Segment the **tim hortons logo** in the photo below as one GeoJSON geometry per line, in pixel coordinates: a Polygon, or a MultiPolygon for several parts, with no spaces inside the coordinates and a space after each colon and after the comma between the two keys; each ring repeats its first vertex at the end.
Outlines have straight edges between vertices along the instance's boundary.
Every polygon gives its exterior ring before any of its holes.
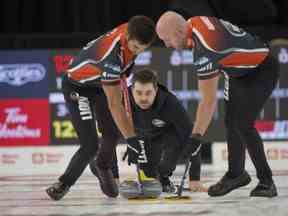
{"type": "Polygon", "coordinates": [[[4,123],[0,123],[0,138],[39,138],[41,135],[41,129],[39,128],[30,128],[26,125],[28,121],[28,115],[24,113],[20,113],[21,109],[20,107],[11,107],[4,109],[4,111],[6,113],[6,117],[4,121],[4,123]]]}

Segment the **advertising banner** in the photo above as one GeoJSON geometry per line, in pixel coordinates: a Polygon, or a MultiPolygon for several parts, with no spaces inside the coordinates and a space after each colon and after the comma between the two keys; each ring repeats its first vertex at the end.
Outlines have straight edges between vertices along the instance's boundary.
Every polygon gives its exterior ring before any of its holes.
{"type": "MultiPolygon", "coordinates": [[[[0,153],[0,176],[10,176],[6,178],[11,178],[12,181],[19,176],[22,178],[31,178],[31,175],[47,175],[54,176],[63,174],[71,159],[74,153],[78,150],[78,146],[42,146],[37,148],[33,147],[13,147],[15,148],[2,147],[0,153]]],[[[128,166],[126,161],[119,160],[118,164],[120,171],[120,175],[123,177],[135,174],[135,168],[132,166],[128,166]]],[[[126,145],[118,145],[116,150],[118,158],[122,158],[126,150],[126,145]]],[[[93,175],[88,167],[83,171],[87,175],[93,175]]]]}
{"type": "Polygon", "coordinates": [[[8,98],[39,98],[48,97],[48,76],[47,72],[48,66],[48,51],[38,51],[31,50],[27,51],[1,51],[0,54],[0,99],[8,98]]]}
{"type": "MultiPolygon", "coordinates": [[[[27,145],[29,139],[33,140],[30,144],[55,145],[66,144],[79,144],[76,133],[73,127],[61,90],[61,78],[68,66],[72,58],[78,53],[79,49],[69,50],[45,50],[15,51],[0,51],[0,100],[1,124],[0,145],[27,145]],[[16,116],[26,115],[28,120],[39,119],[48,119],[45,123],[41,120],[42,128],[44,124],[49,128],[44,132],[49,138],[43,138],[44,131],[41,132],[41,138],[37,138],[37,133],[30,133],[30,136],[25,137],[30,127],[24,124],[31,124],[30,121],[23,122],[16,120],[10,120],[15,113],[16,116]],[[45,104],[38,105],[46,108],[40,109],[42,114],[30,110],[35,110],[29,101],[46,101],[45,104]],[[13,140],[11,133],[18,134],[19,137],[13,140]],[[11,121],[16,121],[20,126],[13,125],[11,121]],[[49,114],[44,116],[45,111],[49,114]],[[23,130],[23,123],[25,126],[23,130]]],[[[197,85],[197,77],[193,70],[193,52],[190,50],[174,50],[158,47],[154,47],[142,53],[137,57],[133,71],[136,71],[147,67],[156,70],[158,73],[160,82],[165,85],[178,97],[189,114],[191,121],[195,121],[196,112],[198,103],[201,98],[197,85]]],[[[272,46],[273,55],[278,59],[279,65],[280,79],[278,84],[261,112],[255,125],[261,136],[265,140],[288,140],[288,128],[287,130],[288,112],[288,47],[284,44],[279,43],[272,46]]],[[[218,103],[213,118],[206,135],[209,140],[221,142],[225,140],[223,85],[223,79],[220,79],[219,89],[217,93],[218,103]]]]}
{"type": "Polygon", "coordinates": [[[0,102],[0,146],[32,145],[48,145],[49,141],[50,122],[49,105],[47,99],[9,99],[3,100],[3,98],[0,102]]]}
{"type": "MultiPolygon", "coordinates": [[[[272,142],[268,141],[270,142],[265,142],[264,149],[267,160],[273,172],[287,170],[288,154],[288,146],[286,142],[272,142]]],[[[227,170],[228,168],[228,155],[227,144],[225,143],[213,143],[212,148],[212,159],[213,169],[218,170],[227,170]]],[[[246,154],[245,169],[249,171],[255,171],[255,168],[251,160],[247,151],[246,150],[246,154]]]]}

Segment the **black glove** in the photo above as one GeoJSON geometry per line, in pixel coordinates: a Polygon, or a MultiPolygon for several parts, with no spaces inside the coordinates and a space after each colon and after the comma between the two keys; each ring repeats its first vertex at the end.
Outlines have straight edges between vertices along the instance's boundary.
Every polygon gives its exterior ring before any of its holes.
{"type": "Polygon", "coordinates": [[[145,144],[144,139],[142,139],[137,136],[133,137],[131,137],[126,139],[127,143],[128,143],[127,147],[128,161],[128,165],[133,164],[142,163],[146,163],[148,162],[145,150],[145,144]]]}
{"type": "Polygon", "coordinates": [[[195,156],[200,153],[202,140],[202,136],[199,134],[192,134],[189,138],[186,144],[183,149],[182,156],[185,160],[191,157],[191,156],[195,156]]]}

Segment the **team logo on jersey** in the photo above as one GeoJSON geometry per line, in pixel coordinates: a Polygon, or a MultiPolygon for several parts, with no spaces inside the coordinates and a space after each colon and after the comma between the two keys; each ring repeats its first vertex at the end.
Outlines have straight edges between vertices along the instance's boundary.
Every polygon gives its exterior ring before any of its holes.
{"type": "Polygon", "coordinates": [[[107,63],[103,66],[106,68],[109,68],[113,70],[114,71],[120,72],[121,70],[120,66],[118,65],[113,64],[109,63],[107,63]]]}
{"type": "Polygon", "coordinates": [[[209,63],[203,67],[202,67],[196,70],[199,72],[205,71],[212,70],[213,66],[212,62],[210,63],[209,63]]]}
{"type": "Polygon", "coordinates": [[[70,95],[71,100],[76,101],[78,101],[80,97],[78,93],[76,92],[71,92],[70,95]]]}
{"type": "Polygon", "coordinates": [[[166,122],[160,119],[154,119],[153,118],[152,123],[155,127],[164,127],[166,124],[166,122]]]}
{"type": "Polygon", "coordinates": [[[209,63],[209,58],[207,57],[199,57],[201,58],[197,58],[199,59],[193,62],[195,63],[192,63],[196,66],[200,65],[198,66],[200,66],[207,63],[208,61],[209,63]]]}

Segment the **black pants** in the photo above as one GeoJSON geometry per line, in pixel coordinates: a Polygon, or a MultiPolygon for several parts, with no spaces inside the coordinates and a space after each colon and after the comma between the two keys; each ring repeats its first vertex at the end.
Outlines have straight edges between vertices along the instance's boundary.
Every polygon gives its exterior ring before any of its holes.
{"type": "Polygon", "coordinates": [[[270,56],[255,70],[255,72],[240,78],[229,78],[225,84],[226,92],[224,95],[226,96],[225,105],[226,112],[225,117],[226,133],[228,146],[229,176],[234,177],[239,176],[244,171],[245,163],[245,149],[247,149],[251,159],[256,169],[258,179],[263,183],[268,183],[272,182],[272,173],[266,159],[262,140],[254,126],[257,117],[273,90],[278,80],[278,69],[277,60],[270,56]]]}
{"type": "MultiPolygon", "coordinates": [[[[141,170],[143,170],[146,176],[155,178],[159,175],[168,177],[171,176],[176,167],[177,162],[181,155],[182,148],[179,143],[179,139],[177,138],[175,130],[169,130],[169,132],[152,139],[146,139],[145,144],[145,150],[148,161],[147,163],[139,164],[141,170]]],[[[112,170],[114,178],[119,178],[119,170],[117,162],[117,155],[115,154],[113,158],[112,164],[112,170]]],[[[96,166],[94,161],[90,163],[91,170],[96,166]]]]}
{"type": "Polygon", "coordinates": [[[97,152],[97,163],[100,168],[110,168],[115,154],[115,150],[120,134],[109,110],[105,94],[102,88],[93,87],[79,87],[69,82],[67,76],[63,76],[62,86],[65,100],[71,115],[73,125],[79,138],[80,146],[78,150],[73,156],[64,174],[58,179],[62,182],[70,186],[74,184],[81,175],[89,163],[95,156],[97,152]],[[98,137],[96,127],[96,119],[98,124],[98,128],[102,134],[102,139],[103,141],[99,147],[98,137]]]}
{"type": "MultiPolygon", "coordinates": [[[[145,150],[147,154],[148,163],[140,165],[140,167],[148,177],[156,177],[159,175],[162,177],[170,177],[173,173],[176,168],[177,163],[180,158],[181,160],[181,155],[183,147],[186,143],[179,143],[184,139],[180,139],[177,135],[175,128],[171,128],[163,134],[155,138],[148,141],[146,147],[145,145],[145,150]]],[[[201,155],[199,154],[196,156],[191,157],[191,164],[189,172],[190,180],[200,180],[201,159],[201,155]]]]}
{"type": "Polygon", "coordinates": [[[146,175],[153,177],[157,177],[158,175],[165,176],[171,176],[176,167],[177,162],[181,153],[181,146],[175,130],[171,129],[166,131],[165,135],[163,134],[155,138],[151,139],[147,142],[147,146],[145,146],[146,154],[147,152],[148,163],[144,164],[140,166],[144,171],[146,175]]]}
{"type": "MultiPolygon", "coordinates": [[[[164,177],[168,177],[172,175],[176,168],[177,163],[181,158],[182,160],[182,156],[181,154],[186,143],[180,143],[180,139],[177,135],[175,130],[170,130],[169,133],[162,136],[162,154],[160,162],[159,160],[158,171],[160,176],[164,177]]],[[[189,179],[197,181],[200,180],[201,166],[201,155],[200,153],[196,155],[191,157],[190,160],[191,163],[189,171],[189,179]]]]}

